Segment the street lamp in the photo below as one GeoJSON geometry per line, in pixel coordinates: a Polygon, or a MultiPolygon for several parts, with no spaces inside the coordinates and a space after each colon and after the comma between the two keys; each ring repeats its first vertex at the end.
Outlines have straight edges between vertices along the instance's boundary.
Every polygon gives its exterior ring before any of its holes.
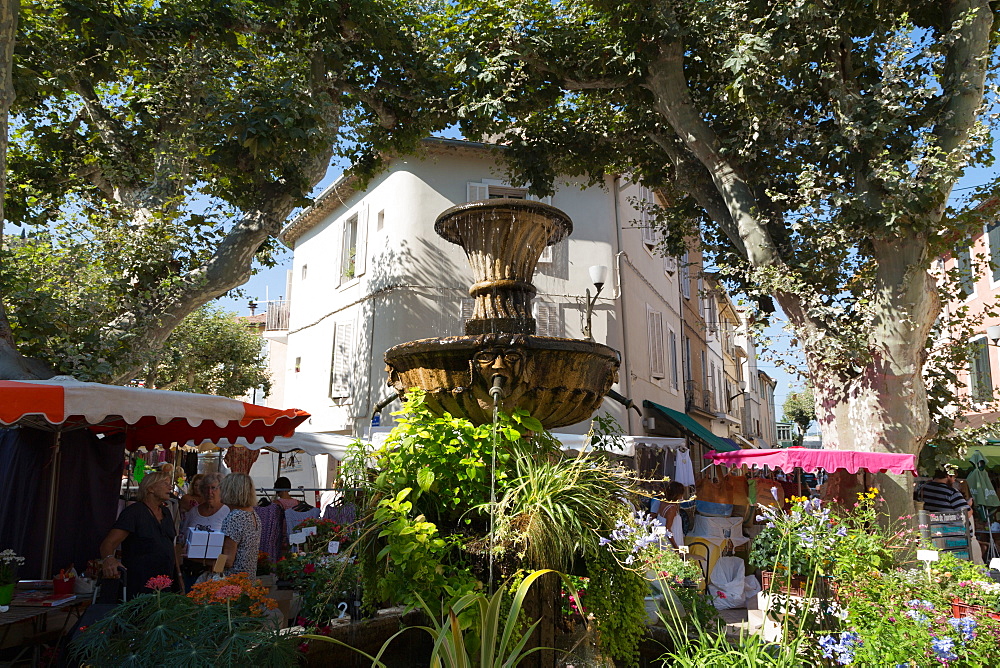
{"type": "Polygon", "coordinates": [[[747,383],[745,380],[740,380],[738,384],[740,391],[738,394],[732,396],[727,398],[727,404],[731,404],[732,401],[738,397],[743,395],[746,393],[747,383]]]}
{"type": "Polygon", "coordinates": [[[608,267],[603,265],[594,265],[589,268],[589,275],[596,290],[592,298],[588,287],[586,291],[587,306],[586,307],[586,324],[584,330],[584,334],[587,341],[595,341],[592,333],[592,313],[597,299],[606,281],[608,273],[608,267]]]}
{"type": "Polygon", "coordinates": [[[986,336],[994,345],[998,345],[998,342],[1000,342],[1000,325],[994,325],[986,328],[986,336]]]}

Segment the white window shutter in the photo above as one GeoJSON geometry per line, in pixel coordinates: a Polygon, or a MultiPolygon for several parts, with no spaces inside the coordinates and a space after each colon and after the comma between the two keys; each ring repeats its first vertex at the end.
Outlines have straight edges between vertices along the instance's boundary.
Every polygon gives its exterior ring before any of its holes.
{"type": "Polygon", "coordinates": [[[464,324],[474,316],[475,300],[471,298],[465,298],[460,300],[460,320],[458,330],[458,335],[464,334],[464,324]]]}
{"type": "Polygon", "coordinates": [[[349,396],[349,378],[351,362],[350,358],[353,345],[353,336],[354,322],[337,322],[335,329],[330,377],[330,390],[329,394],[331,398],[344,398],[349,396]]]}
{"type": "Polygon", "coordinates": [[[489,199],[489,186],[484,183],[467,182],[467,201],[471,202],[489,199]]]}
{"type": "Polygon", "coordinates": [[[355,277],[363,275],[366,270],[367,242],[368,230],[368,218],[369,208],[366,203],[358,213],[357,232],[355,254],[355,277]]]}
{"type": "Polygon", "coordinates": [[[553,250],[555,246],[551,245],[546,245],[543,250],[538,260],[538,264],[550,264],[553,262],[554,254],[553,250]]]}
{"type": "Polygon", "coordinates": [[[547,204],[551,205],[552,201],[552,196],[538,197],[530,194],[526,196],[526,199],[534,201],[538,201],[547,204]]]}
{"type": "Polygon", "coordinates": [[[533,311],[533,315],[536,321],[536,334],[540,336],[557,337],[561,335],[561,325],[559,305],[539,301],[535,301],[533,311]]]}
{"type": "Polygon", "coordinates": [[[682,293],[685,298],[690,298],[691,294],[691,286],[689,260],[689,256],[686,252],[681,259],[681,265],[680,269],[682,293]]]}
{"type": "Polygon", "coordinates": [[[668,275],[672,276],[676,273],[677,269],[677,257],[667,256],[663,258],[664,269],[664,273],[668,275]]]}
{"type": "Polygon", "coordinates": [[[648,309],[647,314],[647,333],[649,345],[650,375],[655,378],[661,378],[665,377],[664,361],[664,349],[662,313],[648,309]]]}

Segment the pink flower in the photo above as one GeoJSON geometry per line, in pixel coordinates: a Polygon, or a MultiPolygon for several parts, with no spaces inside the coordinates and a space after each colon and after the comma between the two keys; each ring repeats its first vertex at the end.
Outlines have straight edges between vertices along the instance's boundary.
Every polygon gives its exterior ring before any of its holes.
{"type": "Polygon", "coordinates": [[[216,599],[225,601],[237,598],[243,593],[241,587],[234,585],[226,585],[221,587],[214,593],[213,597],[216,599]]]}
{"type": "Polygon", "coordinates": [[[146,584],[146,588],[152,589],[157,591],[161,591],[168,588],[173,584],[173,579],[165,575],[160,575],[149,579],[146,584]]]}
{"type": "Polygon", "coordinates": [[[312,563],[308,563],[304,566],[303,570],[305,574],[311,574],[315,572],[316,568],[314,564],[312,563]]]}

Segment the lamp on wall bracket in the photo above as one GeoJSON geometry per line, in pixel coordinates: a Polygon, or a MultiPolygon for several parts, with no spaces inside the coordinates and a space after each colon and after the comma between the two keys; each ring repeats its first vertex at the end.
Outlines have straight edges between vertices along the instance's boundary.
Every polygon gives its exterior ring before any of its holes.
{"type": "Polygon", "coordinates": [[[587,341],[595,341],[592,332],[592,313],[598,297],[607,279],[608,271],[608,267],[603,265],[594,265],[589,268],[589,275],[596,290],[592,297],[589,288],[586,291],[586,322],[584,330],[584,336],[587,341]]]}
{"type": "Polygon", "coordinates": [[[996,346],[1000,346],[1000,325],[993,325],[986,328],[986,336],[988,340],[992,345],[996,346]]]}
{"type": "Polygon", "coordinates": [[[746,380],[740,380],[738,384],[740,392],[732,396],[727,398],[727,404],[737,398],[745,394],[746,394],[747,384],[746,380]]]}

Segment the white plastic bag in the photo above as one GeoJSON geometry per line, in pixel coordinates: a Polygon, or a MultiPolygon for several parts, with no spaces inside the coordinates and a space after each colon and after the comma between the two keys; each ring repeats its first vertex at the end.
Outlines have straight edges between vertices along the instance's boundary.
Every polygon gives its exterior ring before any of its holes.
{"type": "Polygon", "coordinates": [[[714,605],[718,610],[744,607],[746,603],[746,581],[744,560],[738,557],[720,557],[716,562],[711,573],[708,589],[714,605]]]}

